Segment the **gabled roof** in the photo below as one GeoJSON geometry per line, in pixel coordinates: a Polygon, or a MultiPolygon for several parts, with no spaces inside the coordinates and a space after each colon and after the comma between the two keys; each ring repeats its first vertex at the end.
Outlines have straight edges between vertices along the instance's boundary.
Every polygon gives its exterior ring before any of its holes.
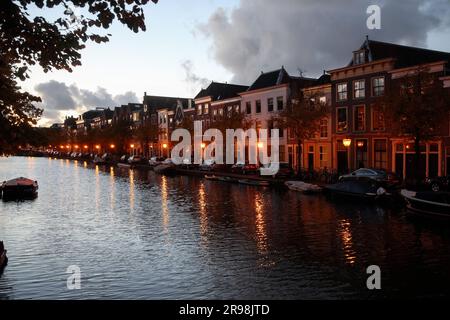
{"type": "Polygon", "coordinates": [[[255,81],[248,89],[247,91],[251,91],[265,88],[279,85],[289,83],[291,79],[291,78],[284,68],[283,66],[281,69],[280,69],[265,73],[262,72],[258,78],[255,81]]]}
{"type": "Polygon", "coordinates": [[[99,110],[90,110],[82,114],[82,119],[85,120],[91,120],[99,116],[103,113],[103,110],[97,109],[99,110]]]}
{"type": "Polygon", "coordinates": [[[246,91],[248,88],[248,86],[232,84],[215,82],[211,82],[211,84],[205,89],[203,89],[196,95],[195,99],[207,97],[211,97],[212,101],[222,100],[237,97],[239,93],[246,91]]]}
{"type": "MultiPolygon", "coordinates": [[[[396,59],[396,68],[402,68],[422,64],[440,61],[445,61],[450,62],[450,53],[415,47],[407,46],[384,42],[376,41],[367,39],[359,50],[366,49],[368,54],[368,62],[390,58],[396,59]]],[[[353,66],[354,64],[353,58],[348,66],[353,66]]]]}
{"type": "Polygon", "coordinates": [[[188,108],[189,106],[189,98],[170,97],[156,96],[150,96],[146,95],[145,94],[143,103],[147,105],[149,109],[157,110],[159,109],[163,109],[167,108],[168,109],[175,110],[178,105],[178,102],[182,104],[184,109],[188,108]]]}

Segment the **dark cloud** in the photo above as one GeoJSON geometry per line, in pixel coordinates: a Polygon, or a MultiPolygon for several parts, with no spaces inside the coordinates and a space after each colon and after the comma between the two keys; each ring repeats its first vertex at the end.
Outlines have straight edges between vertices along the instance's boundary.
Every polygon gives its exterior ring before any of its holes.
{"type": "Polygon", "coordinates": [[[140,101],[134,92],[130,91],[117,95],[112,95],[104,88],[99,87],[94,91],[84,89],[80,89],[77,85],[73,84],[69,86],[62,82],[52,80],[47,82],[36,85],[35,90],[42,99],[42,103],[41,107],[44,108],[44,112],[43,116],[50,121],[56,122],[61,120],[66,112],[79,112],[88,109],[99,107],[113,107],[131,102],[138,102],[140,101]]]}
{"type": "Polygon", "coordinates": [[[186,60],[181,63],[181,66],[185,72],[185,81],[188,85],[189,89],[191,93],[195,93],[199,91],[201,88],[205,88],[211,82],[207,79],[199,76],[194,73],[193,68],[193,64],[191,60],[186,60]]]}
{"type": "Polygon", "coordinates": [[[237,7],[228,12],[223,9],[219,9],[211,15],[207,23],[199,26],[200,30],[212,40],[212,51],[216,60],[233,74],[236,82],[250,83],[261,70],[275,69],[283,65],[294,74],[299,68],[310,75],[320,74],[322,70],[341,66],[349,62],[352,51],[361,45],[366,34],[373,39],[413,45],[424,46],[430,30],[447,27],[449,23],[450,0],[342,0],[338,1],[318,0],[245,0],[237,7]],[[369,30],[366,26],[367,15],[366,8],[374,3],[381,7],[381,30],[369,30]]]}

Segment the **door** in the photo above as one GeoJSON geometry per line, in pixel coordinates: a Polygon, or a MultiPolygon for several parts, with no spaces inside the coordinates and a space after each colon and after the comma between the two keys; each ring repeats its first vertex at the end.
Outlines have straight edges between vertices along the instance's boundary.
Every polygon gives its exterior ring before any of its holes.
{"type": "Polygon", "coordinates": [[[349,172],[348,171],[348,156],[346,151],[338,151],[337,154],[337,159],[338,173],[340,174],[349,172]]]}

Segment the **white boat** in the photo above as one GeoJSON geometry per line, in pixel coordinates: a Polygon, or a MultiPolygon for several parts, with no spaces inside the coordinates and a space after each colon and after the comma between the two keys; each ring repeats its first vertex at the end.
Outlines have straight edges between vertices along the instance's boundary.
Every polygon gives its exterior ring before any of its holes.
{"type": "Polygon", "coordinates": [[[322,187],[312,184],[306,183],[302,181],[286,181],[285,184],[290,190],[292,190],[304,193],[317,193],[322,191],[322,187]]]}
{"type": "Polygon", "coordinates": [[[450,216],[450,193],[428,191],[420,192],[411,191],[404,189],[400,191],[405,200],[408,212],[419,215],[439,217],[448,219],[450,216]]]}

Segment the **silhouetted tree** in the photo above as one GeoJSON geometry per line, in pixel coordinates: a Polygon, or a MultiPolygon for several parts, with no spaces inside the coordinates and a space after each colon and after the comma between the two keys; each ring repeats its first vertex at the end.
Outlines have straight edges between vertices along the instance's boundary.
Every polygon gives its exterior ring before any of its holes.
{"type": "MultiPolygon", "coordinates": [[[[99,34],[98,30],[109,28],[112,23],[116,19],[135,32],[146,30],[143,8],[149,1],[145,0],[116,0],[112,1],[100,0],[96,1],[88,0],[2,0],[0,10],[0,152],[10,152],[24,132],[24,128],[34,125],[43,112],[33,104],[42,100],[38,97],[21,91],[16,79],[24,80],[29,78],[29,67],[34,65],[39,64],[45,72],[64,69],[71,72],[73,67],[81,65],[81,56],[80,51],[85,48],[85,42],[92,41],[97,43],[108,42],[110,34],[99,34]],[[54,21],[48,21],[44,16],[30,16],[30,9],[33,5],[39,8],[58,8],[63,9],[63,15],[54,21]],[[77,17],[74,8],[85,8],[87,16],[81,15],[77,17]]],[[[157,4],[157,0],[151,1],[157,4]]]]}

